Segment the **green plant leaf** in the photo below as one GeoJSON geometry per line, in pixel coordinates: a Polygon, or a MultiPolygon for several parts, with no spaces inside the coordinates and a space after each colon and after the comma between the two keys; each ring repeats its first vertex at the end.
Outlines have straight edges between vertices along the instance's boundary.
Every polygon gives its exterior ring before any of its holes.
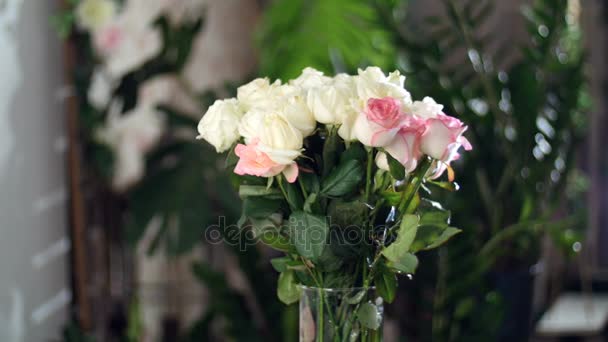
{"type": "Polygon", "coordinates": [[[403,252],[408,252],[416,236],[417,231],[420,219],[417,215],[404,215],[402,219],[401,223],[397,232],[397,237],[395,241],[387,247],[383,249],[382,254],[389,260],[397,262],[400,258],[403,252]]]}
{"type": "Polygon", "coordinates": [[[395,259],[387,261],[387,266],[388,266],[400,272],[403,272],[408,274],[412,274],[416,271],[418,264],[418,258],[414,254],[405,252],[401,252],[396,255],[394,255],[395,259]]]}
{"type": "Polygon", "coordinates": [[[259,197],[254,198],[248,197],[243,200],[243,213],[245,216],[250,218],[265,219],[279,210],[282,201],[259,197]]]}
{"type": "Polygon", "coordinates": [[[280,257],[278,258],[274,258],[270,260],[271,264],[276,271],[280,273],[286,271],[287,269],[287,263],[292,259],[288,257],[280,257]]]}
{"type": "Polygon", "coordinates": [[[325,178],[335,166],[338,159],[339,152],[343,151],[343,147],[339,138],[337,134],[333,133],[328,135],[323,146],[323,165],[322,174],[325,178]]]}
{"type": "Polygon", "coordinates": [[[403,180],[405,177],[406,172],[405,171],[405,167],[398,161],[393,157],[390,154],[386,153],[387,158],[390,172],[392,177],[397,180],[403,180]]]}
{"type": "Polygon", "coordinates": [[[360,307],[357,313],[357,317],[362,326],[369,329],[376,330],[379,328],[382,320],[382,318],[378,311],[378,308],[374,304],[370,303],[363,303],[360,307]]]}
{"type": "Polygon", "coordinates": [[[388,268],[381,262],[378,267],[378,271],[375,277],[374,281],[378,294],[388,303],[392,303],[396,296],[397,286],[398,282],[395,273],[388,268]]]}
{"type": "Polygon", "coordinates": [[[261,196],[270,198],[275,199],[281,199],[283,194],[277,189],[272,188],[268,189],[266,186],[250,185],[240,185],[239,190],[239,195],[241,198],[250,197],[256,197],[261,196]]]}
{"type": "Polygon", "coordinates": [[[430,244],[423,249],[428,250],[436,248],[442,245],[452,238],[454,236],[462,232],[463,231],[459,229],[454,227],[448,227],[441,233],[442,234],[430,244]]]}
{"type": "Polygon", "coordinates": [[[284,303],[288,305],[295,303],[299,301],[300,294],[300,290],[296,282],[294,271],[288,270],[279,275],[277,291],[278,298],[284,303]]]}
{"type": "Polygon", "coordinates": [[[295,252],[293,245],[290,243],[289,238],[275,230],[267,230],[258,236],[259,240],[270,247],[276,250],[284,252],[295,252]]]}
{"type": "Polygon", "coordinates": [[[321,188],[321,195],[332,197],[341,197],[354,191],[363,178],[363,170],[360,163],[355,160],[349,160],[344,163],[342,163],[327,176],[327,178],[323,180],[321,188]]]}
{"type": "Polygon", "coordinates": [[[325,216],[319,216],[304,212],[299,211],[291,214],[289,221],[289,227],[290,229],[292,242],[300,255],[314,262],[316,262],[322,255],[326,245],[329,229],[325,216]]]}

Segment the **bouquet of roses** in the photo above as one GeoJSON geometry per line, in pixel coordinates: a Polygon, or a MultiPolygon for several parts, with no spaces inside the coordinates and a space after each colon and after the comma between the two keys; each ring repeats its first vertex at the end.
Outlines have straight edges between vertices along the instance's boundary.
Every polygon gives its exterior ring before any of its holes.
{"type": "Polygon", "coordinates": [[[239,193],[244,202],[240,227],[250,229],[260,241],[286,254],[271,261],[273,266],[279,273],[278,296],[285,304],[300,301],[300,336],[302,341],[334,341],[381,338],[382,302],[394,301],[398,273],[414,273],[418,264],[415,253],[437,247],[460,231],[449,225],[450,213],[435,202],[422,198],[421,189],[433,185],[454,190],[451,162],[458,159],[460,146],[469,151],[472,147],[463,135],[467,127],[460,121],[443,113],[442,106],[429,97],[414,102],[404,86],[405,77],[396,71],[386,76],[379,68],[370,67],[353,76],[341,74],[331,78],[309,67],[298,77],[286,83],[257,79],[239,88],[236,98],[215,101],[199,124],[200,137],[212,144],[218,152],[229,151],[228,164],[239,177],[239,193]],[[437,181],[447,169],[448,181],[437,181]]]}

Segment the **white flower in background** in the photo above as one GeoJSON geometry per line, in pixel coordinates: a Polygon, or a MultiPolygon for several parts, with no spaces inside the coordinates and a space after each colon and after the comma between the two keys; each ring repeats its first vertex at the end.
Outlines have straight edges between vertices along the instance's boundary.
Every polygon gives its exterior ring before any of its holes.
{"type": "Polygon", "coordinates": [[[157,55],[162,50],[162,36],[160,30],[152,25],[154,21],[169,4],[169,0],[130,0],[125,5],[121,13],[113,18],[113,20],[94,32],[93,40],[96,51],[103,58],[105,66],[111,77],[118,79],[139,67],[157,55]]]}
{"type": "Polygon", "coordinates": [[[164,128],[164,121],[161,114],[155,108],[148,106],[141,106],[133,109],[132,111],[119,115],[119,111],[114,108],[109,113],[106,125],[98,129],[96,133],[96,138],[99,142],[107,145],[114,151],[115,159],[113,185],[116,190],[120,191],[124,190],[139,180],[143,176],[145,169],[145,154],[153,148],[157,143],[162,135],[164,128]]]}
{"type": "Polygon", "coordinates": [[[135,70],[156,56],[162,50],[162,38],[159,29],[149,28],[139,31],[129,31],[122,20],[105,27],[99,31],[95,39],[98,51],[103,55],[105,62],[105,66],[111,77],[118,79],[126,74],[135,70]]]}
{"type": "Polygon", "coordinates": [[[218,153],[224,152],[237,142],[240,137],[238,128],[240,121],[243,116],[243,112],[237,100],[233,98],[225,100],[218,100],[209,108],[207,112],[200,121],[197,128],[200,135],[196,139],[203,139],[213,145],[218,153]]]}
{"type": "Polygon", "coordinates": [[[332,78],[325,76],[322,72],[310,67],[304,69],[299,77],[291,81],[290,80],[290,84],[299,87],[304,90],[307,90],[312,88],[330,84],[332,82],[332,78]]]}
{"type": "Polygon", "coordinates": [[[443,105],[436,103],[434,99],[430,97],[426,97],[421,101],[415,101],[408,107],[407,113],[418,116],[418,117],[426,119],[435,118],[437,115],[442,114],[443,109],[443,105]]]}
{"type": "Polygon", "coordinates": [[[270,159],[274,162],[281,165],[289,165],[300,155],[303,145],[303,135],[283,114],[274,110],[265,111],[260,109],[253,109],[246,113],[242,119],[239,126],[239,134],[244,137],[247,145],[254,141],[259,141],[258,150],[267,154],[270,159]]]}
{"type": "Polygon", "coordinates": [[[94,108],[98,110],[102,110],[106,108],[110,102],[113,90],[114,90],[115,84],[114,80],[110,77],[106,71],[101,68],[97,68],[93,73],[91,83],[87,93],[88,100],[94,108]]]}
{"type": "Polygon", "coordinates": [[[84,0],[76,7],[76,22],[79,27],[91,31],[95,31],[102,27],[111,21],[116,14],[116,3],[112,0],[84,0]]]}
{"type": "Polygon", "coordinates": [[[143,105],[152,105],[150,106],[166,105],[182,113],[196,115],[200,110],[200,105],[180,80],[178,76],[174,74],[162,74],[148,80],[141,84],[138,90],[138,106],[143,105]]]}

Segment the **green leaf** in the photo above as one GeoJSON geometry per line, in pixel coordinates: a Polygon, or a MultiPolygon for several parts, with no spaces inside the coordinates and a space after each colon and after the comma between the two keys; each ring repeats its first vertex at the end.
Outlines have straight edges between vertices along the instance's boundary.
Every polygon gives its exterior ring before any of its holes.
{"type": "Polygon", "coordinates": [[[438,181],[427,180],[426,182],[433,185],[448,191],[452,192],[457,191],[459,190],[459,186],[456,182],[438,181]]]}
{"type": "Polygon", "coordinates": [[[418,265],[418,259],[413,253],[402,252],[397,255],[395,260],[390,260],[386,265],[398,271],[406,273],[411,274],[415,273],[418,265]]]}
{"type": "Polygon", "coordinates": [[[436,248],[442,245],[452,238],[454,236],[462,232],[463,231],[459,229],[454,227],[447,227],[441,234],[438,238],[434,240],[431,244],[423,249],[428,250],[436,248]]]}
{"type": "Polygon", "coordinates": [[[259,197],[254,198],[248,197],[243,200],[243,214],[247,217],[252,218],[265,219],[269,216],[275,213],[279,210],[282,201],[259,197]]]}
{"type": "Polygon", "coordinates": [[[278,298],[284,303],[288,305],[293,303],[298,302],[300,295],[300,290],[296,282],[295,278],[294,271],[290,270],[283,272],[279,275],[277,291],[278,298]]]}
{"type": "Polygon", "coordinates": [[[340,163],[344,163],[350,160],[354,160],[358,161],[362,163],[367,159],[367,153],[363,145],[357,142],[351,142],[349,147],[340,155],[340,163]]]}
{"type": "Polygon", "coordinates": [[[390,154],[386,153],[390,172],[392,177],[397,180],[403,180],[405,177],[406,172],[405,171],[405,167],[398,161],[393,157],[390,154]]]}
{"type": "Polygon", "coordinates": [[[394,272],[393,272],[382,263],[379,264],[379,268],[374,280],[378,294],[388,303],[392,303],[396,297],[397,285],[397,278],[394,272]]]}
{"type": "Polygon", "coordinates": [[[261,234],[257,237],[261,240],[260,241],[272,248],[279,251],[286,252],[294,252],[294,249],[288,238],[277,231],[267,230],[261,234]]]}
{"type": "Polygon", "coordinates": [[[341,197],[354,191],[363,178],[363,170],[360,163],[354,159],[341,164],[329,174],[327,178],[322,182],[321,191],[321,195],[332,197],[341,197]]]}
{"type": "Polygon", "coordinates": [[[323,177],[327,176],[330,172],[335,166],[338,159],[338,153],[342,150],[342,146],[337,134],[333,133],[328,135],[323,146],[323,166],[322,173],[323,177]]]}
{"type": "Polygon", "coordinates": [[[270,260],[271,264],[276,271],[280,273],[286,271],[287,269],[287,263],[292,259],[288,257],[280,257],[278,258],[274,258],[270,260]]]}
{"type": "Polygon", "coordinates": [[[420,225],[432,225],[440,227],[447,227],[449,224],[451,215],[450,211],[438,210],[429,210],[425,211],[421,214],[420,221],[420,225]]]}
{"type": "Polygon", "coordinates": [[[279,199],[283,197],[282,196],[281,192],[277,189],[270,188],[269,190],[266,186],[250,185],[240,185],[239,190],[239,195],[241,198],[250,197],[262,196],[275,199],[279,199]]]}
{"type": "Polygon", "coordinates": [[[362,326],[369,329],[376,330],[379,328],[382,320],[382,318],[378,311],[377,307],[371,303],[362,304],[357,313],[357,317],[362,326]]]}
{"type": "Polygon", "coordinates": [[[313,211],[313,207],[316,203],[317,199],[317,194],[315,193],[311,193],[306,199],[303,205],[303,210],[308,213],[312,213],[313,211]]]}
{"type": "Polygon", "coordinates": [[[329,205],[327,211],[327,215],[330,221],[330,226],[335,227],[345,228],[353,225],[361,225],[365,220],[369,214],[370,209],[366,204],[358,200],[345,202],[339,199],[334,199],[329,205]]]}
{"type": "Polygon", "coordinates": [[[332,251],[331,248],[325,248],[321,256],[317,262],[318,269],[324,272],[334,272],[338,270],[343,264],[342,259],[337,257],[332,251]]]}
{"type": "Polygon", "coordinates": [[[387,247],[383,249],[381,253],[388,259],[396,262],[404,252],[408,252],[416,236],[417,231],[420,218],[416,215],[404,215],[398,230],[397,233],[397,237],[395,241],[387,247]]]}
{"type": "Polygon", "coordinates": [[[319,216],[300,211],[291,214],[289,222],[289,226],[291,234],[292,242],[300,255],[315,262],[321,257],[326,246],[329,229],[325,216],[319,216]]]}
{"type": "Polygon", "coordinates": [[[292,210],[296,210],[303,207],[303,203],[304,201],[303,196],[298,186],[294,183],[285,183],[285,189],[287,194],[287,198],[286,199],[289,205],[292,210]]]}

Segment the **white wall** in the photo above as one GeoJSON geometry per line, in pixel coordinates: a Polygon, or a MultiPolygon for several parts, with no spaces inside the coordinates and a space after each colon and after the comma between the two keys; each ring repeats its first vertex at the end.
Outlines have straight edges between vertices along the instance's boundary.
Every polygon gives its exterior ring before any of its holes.
{"type": "Polygon", "coordinates": [[[67,266],[69,243],[66,237],[67,225],[66,216],[67,210],[64,159],[65,148],[64,115],[61,101],[56,96],[62,84],[61,46],[49,24],[55,1],[0,0],[0,341],[46,341],[58,337],[67,316],[67,305],[71,296],[68,285],[67,266]]]}

